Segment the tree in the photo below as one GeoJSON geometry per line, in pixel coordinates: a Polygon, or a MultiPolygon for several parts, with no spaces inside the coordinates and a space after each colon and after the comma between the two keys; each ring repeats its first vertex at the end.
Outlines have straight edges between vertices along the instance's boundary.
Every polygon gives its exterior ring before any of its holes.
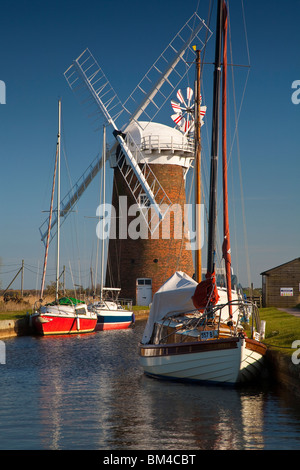
{"type": "MultiPolygon", "coordinates": [[[[51,281],[49,285],[46,286],[45,291],[44,291],[46,295],[53,295],[53,297],[56,293],[56,281],[51,281]]],[[[58,285],[59,290],[63,290],[63,284],[61,283],[59,283],[59,287],[58,285]]]]}

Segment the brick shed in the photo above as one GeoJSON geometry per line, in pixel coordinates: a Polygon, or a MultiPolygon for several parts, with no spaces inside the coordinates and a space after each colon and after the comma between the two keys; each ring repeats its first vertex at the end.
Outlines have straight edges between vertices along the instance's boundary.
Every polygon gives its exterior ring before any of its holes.
{"type": "Polygon", "coordinates": [[[300,257],[293,260],[268,270],[261,273],[262,277],[262,299],[263,307],[268,307],[273,306],[281,308],[289,307],[290,308],[294,307],[300,303],[300,257]]]}

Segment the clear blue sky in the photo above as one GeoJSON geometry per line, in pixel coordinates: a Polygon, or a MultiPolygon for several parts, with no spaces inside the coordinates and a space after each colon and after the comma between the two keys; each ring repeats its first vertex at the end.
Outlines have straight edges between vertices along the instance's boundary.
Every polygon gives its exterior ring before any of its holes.
{"type": "MultiPolygon", "coordinates": [[[[0,156],[1,160],[0,211],[0,255],[2,262],[0,273],[3,288],[7,286],[24,259],[25,263],[25,288],[39,288],[41,274],[37,275],[37,266],[42,267],[44,249],[37,230],[47,214],[41,211],[48,211],[57,131],[57,99],[62,97],[64,144],[70,174],[66,180],[64,194],[83,172],[101,149],[100,135],[96,133],[64,79],[63,72],[87,46],[91,49],[123,102],[165,47],[196,9],[202,18],[207,19],[209,0],[169,1],[74,0],[12,1],[3,0],[1,4],[0,27],[0,79],[6,83],[6,105],[0,105],[0,156]]],[[[300,118],[300,105],[294,105],[291,100],[293,80],[300,80],[299,29],[300,1],[244,0],[251,68],[240,119],[239,136],[251,278],[255,286],[261,286],[260,272],[300,256],[299,178],[300,174],[299,130],[300,118]]],[[[88,285],[88,269],[96,248],[95,221],[90,218],[96,215],[99,188],[97,178],[77,206],[78,213],[63,225],[62,234],[63,263],[68,264],[70,258],[75,282],[88,285]]],[[[240,63],[247,63],[247,58],[240,0],[230,2],[234,55],[240,63]]],[[[239,252],[243,251],[243,225],[240,215],[236,224],[239,241],[239,252]]],[[[245,68],[240,73],[235,69],[235,81],[242,91],[246,72],[245,68]]],[[[248,285],[247,269],[240,260],[239,272],[242,284],[248,285]]],[[[47,282],[51,280],[54,264],[54,248],[51,247],[47,282]]],[[[212,80],[212,69],[207,68],[204,80],[212,80]]],[[[207,106],[211,108],[211,89],[208,85],[207,106]]],[[[21,280],[17,280],[12,287],[19,288],[21,280]]],[[[206,124],[210,133],[210,123],[207,119],[206,124]]],[[[215,20],[210,26],[214,31],[215,20]]]]}

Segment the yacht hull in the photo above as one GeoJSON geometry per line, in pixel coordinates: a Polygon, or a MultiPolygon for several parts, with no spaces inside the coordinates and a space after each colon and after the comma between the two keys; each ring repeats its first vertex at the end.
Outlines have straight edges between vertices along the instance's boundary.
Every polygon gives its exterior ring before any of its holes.
{"type": "Polygon", "coordinates": [[[96,331],[112,330],[123,329],[128,329],[134,322],[134,317],[132,312],[122,313],[117,311],[115,312],[102,312],[101,314],[97,314],[97,318],[96,331]]]}
{"type": "Polygon", "coordinates": [[[258,350],[249,349],[246,340],[242,338],[226,338],[210,341],[197,341],[188,343],[157,345],[140,345],[140,362],[146,375],[158,378],[194,382],[206,382],[218,384],[235,384],[242,381],[251,380],[261,371],[265,349],[261,343],[255,342],[258,350]]]}
{"type": "Polygon", "coordinates": [[[97,318],[85,318],[82,316],[72,315],[74,316],[69,315],[57,314],[59,315],[51,314],[33,314],[32,318],[32,322],[34,327],[38,334],[43,335],[61,335],[68,334],[89,333],[94,331],[96,326],[97,318]]]}
{"type": "Polygon", "coordinates": [[[68,334],[89,333],[94,331],[96,326],[97,320],[96,314],[89,312],[85,306],[79,306],[78,310],[74,306],[68,305],[48,305],[40,308],[39,311],[35,312],[31,317],[32,324],[38,334],[43,335],[63,335],[68,334]]]}

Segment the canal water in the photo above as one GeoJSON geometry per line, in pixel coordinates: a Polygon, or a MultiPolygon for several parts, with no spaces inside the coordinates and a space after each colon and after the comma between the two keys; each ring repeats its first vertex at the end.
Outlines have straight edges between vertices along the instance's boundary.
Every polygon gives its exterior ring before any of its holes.
{"type": "Polygon", "coordinates": [[[97,332],[92,334],[60,337],[21,337],[5,339],[6,364],[0,364],[0,450],[7,450],[160,450],[164,451],[181,450],[267,450],[278,449],[291,450],[300,448],[300,406],[295,398],[271,384],[261,383],[240,389],[223,387],[194,385],[160,381],[144,376],[138,360],[137,347],[145,325],[145,321],[138,321],[134,329],[117,331],[97,332]]]}

